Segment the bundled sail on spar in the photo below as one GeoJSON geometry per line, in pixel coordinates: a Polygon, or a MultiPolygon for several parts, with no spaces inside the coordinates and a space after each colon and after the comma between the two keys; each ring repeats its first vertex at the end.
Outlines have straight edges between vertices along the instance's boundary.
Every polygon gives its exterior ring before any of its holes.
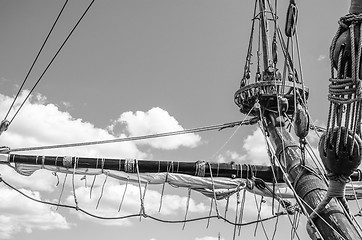
{"type": "MultiPolygon", "coordinates": [[[[360,239],[360,233],[357,227],[358,223],[352,221],[348,211],[336,201],[329,202],[331,186],[328,182],[342,179],[340,173],[327,164],[327,175],[323,166],[313,152],[306,138],[310,128],[316,129],[310,122],[307,105],[309,90],[304,84],[296,27],[298,11],[295,1],[291,0],[287,12],[285,32],[279,27],[276,14],[277,1],[273,4],[265,0],[256,0],[243,76],[234,97],[235,102],[241,112],[249,117],[248,125],[258,124],[266,141],[266,146],[270,159],[270,166],[243,165],[232,163],[213,163],[204,161],[190,162],[166,161],[150,161],[134,159],[120,159],[88,158],[63,156],[23,155],[9,154],[17,149],[3,149],[0,159],[1,163],[11,166],[20,174],[28,176],[40,169],[69,174],[91,175],[96,176],[102,174],[126,182],[132,182],[139,186],[150,184],[168,184],[197,191],[212,199],[216,205],[217,200],[226,199],[242,190],[247,190],[254,194],[270,197],[278,201],[286,210],[282,214],[294,214],[297,208],[309,219],[308,228],[311,238],[338,239],[360,239]],[[292,137],[289,128],[294,128],[297,141],[292,137]],[[292,205],[288,200],[293,198],[297,205],[292,205]],[[325,208],[321,202],[330,204],[329,208],[325,208]]],[[[359,93],[355,91],[358,85],[356,73],[351,78],[351,65],[361,60],[354,57],[352,61],[343,59],[343,64],[333,63],[338,71],[337,76],[331,78],[332,84],[330,88],[331,111],[325,136],[333,136],[321,138],[328,143],[319,145],[321,150],[334,150],[332,146],[339,146],[332,139],[339,139],[339,143],[349,143],[359,138],[360,130],[357,126],[360,119],[358,114],[360,110],[359,93]],[[358,135],[349,134],[349,128],[358,135]],[[341,104],[342,100],[347,102],[341,104]]],[[[361,181],[361,171],[354,168],[348,170],[348,176],[343,175],[344,182],[338,193],[338,198],[358,201],[362,196],[362,183],[346,182],[350,178],[355,181],[361,181]]],[[[342,23],[352,28],[360,23],[360,17],[353,16],[342,23]]],[[[358,15],[362,9],[360,1],[352,1],[351,13],[358,15]]],[[[213,130],[227,128],[239,125],[245,125],[245,121],[227,125],[214,127],[213,130]]],[[[0,127],[0,131],[6,131],[11,122],[4,119],[0,127]]],[[[343,36],[343,40],[348,40],[348,33],[343,34],[342,30],[348,28],[344,27],[340,31],[338,37],[343,36]]],[[[153,217],[146,214],[142,206],[140,216],[153,217]]],[[[238,221],[230,222],[236,226],[243,226],[238,221]]],[[[75,200],[75,210],[81,209],[75,200]]],[[[347,56],[347,52],[342,52],[341,58],[347,56]]],[[[322,155],[324,164],[329,163],[322,155]]],[[[218,214],[217,217],[229,221],[218,214]]],[[[141,206],[143,199],[140,191],[141,206]]],[[[275,213],[276,218],[282,213],[275,213]]],[[[194,131],[184,131],[183,134],[194,131]]],[[[257,222],[262,221],[258,216],[257,222]]],[[[3,179],[5,184],[10,185],[3,179]]]]}
{"type": "MultiPolygon", "coordinates": [[[[283,199],[295,198],[293,192],[289,190],[287,186],[284,182],[280,168],[272,170],[270,166],[264,166],[229,163],[209,163],[204,161],[194,162],[160,161],[129,159],[81,158],[83,157],[22,155],[10,154],[2,154],[0,157],[0,163],[12,165],[15,170],[20,174],[26,176],[31,176],[36,170],[44,169],[54,172],[83,175],[105,175],[119,180],[132,182],[136,184],[140,181],[143,184],[162,184],[167,183],[173,186],[187,188],[201,193],[208,197],[212,198],[216,197],[217,200],[224,199],[237,192],[243,189],[267,197],[275,197],[283,199]],[[273,174],[277,174],[278,178],[274,178],[273,174]],[[276,179],[276,183],[271,183],[276,179]],[[277,189],[272,190],[273,187],[277,189]]],[[[346,196],[349,200],[362,198],[362,184],[358,184],[362,179],[361,173],[357,171],[351,178],[356,182],[347,184],[346,196]]]]}

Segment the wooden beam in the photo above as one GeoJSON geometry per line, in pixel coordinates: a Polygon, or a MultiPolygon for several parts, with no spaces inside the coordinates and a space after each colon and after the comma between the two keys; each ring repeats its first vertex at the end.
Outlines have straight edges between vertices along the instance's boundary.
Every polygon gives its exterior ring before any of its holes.
{"type": "MultiPolygon", "coordinates": [[[[271,140],[276,150],[278,158],[294,187],[297,195],[302,199],[307,212],[310,214],[318,205],[322,201],[326,194],[327,186],[321,175],[307,171],[301,164],[301,157],[299,147],[298,148],[299,143],[294,140],[287,130],[283,127],[278,127],[273,124],[274,120],[272,120],[273,116],[269,116],[268,119],[267,129],[271,140]]],[[[333,240],[340,240],[341,236],[345,239],[355,240],[362,239],[357,230],[347,217],[340,205],[333,199],[327,206],[325,210],[320,214],[324,221],[320,218],[318,218],[314,221],[316,226],[324,239],[333,240]]]]}
{"type": "MultiPolygon", "coordinates": [[[[205,162],[205,177],[210,177],[210,166],[213,177],[240,178],[251,178],[252,176],[263,179],[266,182],[272,182],[274,178],[273,172],[270,166],[266,166],[231,163],[209,163],[205,162]]],[[[197,166],[200,161],[196,162],[163,161],[151,160],[137,160],[140,173],[152,173],[165,172],[185,174],[194,176],[197,175],[197,166]]],[[[76,160],[77,164],[76,168],[83,168],[111,170],[121,171],[125,172],[126,168],[125,164],[127,160],[123,159],[95,158],[81,157],[71,157],[71,166],[73,169],[76,160]]],[[[17,163],[37,165],[44,165],[64,167],[64,156],[48,156],[24,155],[10,154],[3,163],[17,163]]],[[[281,169],[277,168],[274,171],[278,182],[283,182],[283,177],[281,169]]]]}
{"type": "MultiPolygon", "coordinates": [[[[213,177],[242,178],[251,178],[253,172],[255,177],[259,178],[266,182],[271,182],[275,181],[279,183],[284,183],[284,179],[282,171],[279,167],[274,167],[275,179],[274,176],[273,171],[271,166],[254,165],[230,163],[214,163],[210,162],[213,177]]],[[[168,172],[166,171],[182,173],[195,176],[196,162],[161,161],[153,160],[138,160],[140,174],[141,173],[149,172],[147,173],[168,172]]],[[[16,154],[4,155],[0,154],[4,158],[0,158],[0,163],[7,164],[10,162],[37,165],[45,165],[63,167],[63,160],[64,156],[57,157],[57,156],[18,155],[16,154]]],[[[77,168],[101,168],[102,158],[77,157],[77,168]]],[[[103,158],[104,163],[103,169],[108,170],[124,171],[125,159],[113,159],[103,158]]],[[[352,181],[362,181],[362,174],[360,170],[356,170],[351,176],[352,181]]],[[[210,177],[210,171],[208,163],[205,170],[205,177],[210,177]]],[[[75,157],[72,157],[72,167],[74,167],[75,157]]]]}
{"type": "Polygon", "coordinates": [[[260,18],[261,37],[262,39],[263,59],[264,66],[263,70],[265,70],[269,67],[270,57],[271,55],[270,50],[269,43],[268,30],[269,32],[268,25],[268,20],[266,14],[266,1],[264,0],[259,0],[260,18]]]}

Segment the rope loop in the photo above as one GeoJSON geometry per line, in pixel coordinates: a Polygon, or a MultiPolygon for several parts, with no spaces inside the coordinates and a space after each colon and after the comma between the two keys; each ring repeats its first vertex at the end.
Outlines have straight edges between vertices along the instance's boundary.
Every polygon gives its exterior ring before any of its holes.
{"type": "Polygon", "coordinates": [[[341,27],[347,29],[350,25],[360,23],[362,22],[362,14],[354,14],[350,13],[340,18],[339,22],[338,22],[341,27]]]}
{"type": "Polygon", "coordinates": [[[205,177],[206,169],[206,161],[202,160],[195,162],[195,168],[196,166],[195,175],[201,177],[205,177]]]}
{"type": "Polygon", "coordinates": [[[125,159],[124,167],[124,171],[128,173],[136,173],[136,169],[135,164],[136,160],[134,159],[125,159]]]}
{"type": "Polygon", "coordinates": [[[70,168],[74,167],[72,165],[72,157],[70,156],[66,156],[64,157],[63,158],[63,166],[66,168],[70,168]]]}

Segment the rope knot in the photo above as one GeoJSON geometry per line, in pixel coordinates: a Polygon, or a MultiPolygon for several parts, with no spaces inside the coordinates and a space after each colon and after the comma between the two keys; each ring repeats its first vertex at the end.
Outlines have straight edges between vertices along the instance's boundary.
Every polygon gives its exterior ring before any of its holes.
{"type": "Polygon", "coordinates": [[[362,22],[362,14],[354,14],[350,13],[346,15],[342,17],[341,17],[338,23],[344,28],[348,28],[351,24],[355,24],[360,23],[362,22]]]}
{"type": "Polygon", "coordinates": [[[64,157],[63,158],[63,167],[68,168],[72,168],[72,157],[70,156],[66,156],[64,157]]]}
{"type": "Polygon", "coordinates": [[[7,120],[5,119],[1,121],[0,126],[0,136],[5,130],[6,132],[8,128],[10,124],[11,123],[7,120]]]}
{"type": "Polygon", "coordinates": [[[11,150],[9,147],[5,146],[1,146],[0,149],[0,154],[8,154],[11,150]]]}
{"type": "Polygon", "coordinates": [[[206,161],[202,160],[198,160],[200,161],[195,162],[195,168],[196,166],[195,175],[201,177],[205,177],[206,169],[206,161]]]}
{"type": "Polygon", "coordinates": [[[124,166],[124,171],[127,173],[136,173],[136,168],[135,163],[136,163],[135,159],[125,159],[124,166]]]}

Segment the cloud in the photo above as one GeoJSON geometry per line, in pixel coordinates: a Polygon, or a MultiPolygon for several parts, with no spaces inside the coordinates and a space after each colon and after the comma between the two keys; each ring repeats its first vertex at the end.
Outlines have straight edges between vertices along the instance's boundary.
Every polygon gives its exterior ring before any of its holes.
{"type": "Polygon", "coordinates": [[[238,162],[242,162],[246,160],[246,155],[239,154],[239,153],[235,151],[228,150],[224,153],[226,154],[222,154],[218,155],[217,160],[217,162],[223,163],[232,162],[230,161],[238,162]]]}
{"type": "Polygon", "coordinates": [[[269,165],[269,157],[266,148],[266,144],[265,139],[260,129],[256,129],[254,132],[245,139],[242,146],[243,154],[241,154],[235,151],[228,150],[223,154],[219,154],[217,161],[220,162],[230,162],[232,161],[245,164],[264,165],[269,165]]]}
{"type": "MultiPolygon", "coordinates": [[[[97,128],[92,124],[81,119],[75,119],[68,113],[60,110],[54,104],[46,103],[46,98],[38,94],[29,99],[23,107],[7,131],[3,133],[1,137],[3,141],[2,144],[14,148],[20,147],[39,146],[58,144],[82,142],[100,140],[112,139],[116,138],[105,129],[97,128]]],[[[129,142],[115,144],[99,145],[88,147],[82,147],[61,149],[49,150],[43,150],[40,152],[31,152],[31,154],[37,153],[42,154],[48,154],[88,156],[117,157],[137,157],[141,158],[147,155],[140,151],[134,143],[129,142]]],[[[5,115],[6,109],[11,105],[12,98],[0,94],[0,114],[5,115]]],[[[24,90],[17,101],[23,100],[28,92],[24,90]]],[[[13,112],[11,112],[10,117],[12,116],[13,112]]],[[[16,104],[16,110],[18,105],[16,104]]]]}
{"type": "MultiPolygon", "coordinates": [[[[70,225],[63,216],[56,212],[46,205],[34,202],[9,189],[1,187],[0,202],[1,202],[0,207],[1,212],[0,215],[0,239],[11,238],[15,234],[21,231],[25,231],[30,234],[35,229],[43,230],[58,229],[69,229],[70,225]]],[[[36,199],[40,200],[40,194],[37,192],[33,192],[28,190],[20,189],[24,193],[36,199]]]]}
{"type": "MultiPolygon", "coordinates": [[[[237,206],[237,196],[236,194],[230,197],[227,212],[227,218],[231,219],[235,217],[235,212],[236,210],[240,211],[240,208],[243,207],[243,222],[254,221],[258,213],[258,209],[260,206],[261,196],[245,191],[245,201],[244,206],[237,206]]],[[[272,212],[271,198],[264,198],[265,201],[261,205],[260,217],[263,218],[270,217],[272,212]]],[[[226,200],[224,201],[218,201],[218,206],[225,208],[226,206],[226,200]]],[[[239,205],[242,201],[244,192],[243,190],[240,192],[239,205]]],[[[277,201],[274,207],[278,207],[277,201]]],[[[240,212],[237,213],[240,214],[240,212]]],[[[233,221],[235,220],[230,220],[233,221]]]]}
{"type": "MultiPolygon", "coordinates": [[[[1,135],[2,145],[8,146],[13,149],[21,147],[38,146],[112,139],[160,132],[175,131],[183,129],[174,117],[170,116],[167,111],[155,107],[147,112],[128,112],[120,115],[119,122],[115,121],[123,127],[120,134],[114,134],[111,130],[113,125],[104,129],[96,127],[92,124],[81,119],[73,118],[68,112],[60,110],[55,104],[48,103],[46,97],[39,94],[34,94],[27,101],[7,131],[1,135]]],[[[8,190],[1,190],[1,204],[0,209],[4,209],[0,214],[0,238],[8,238],[21,231],[30,232],[34,229],[46,230],[55,228],[66,229],[71,227],[64,217],[53,211],[47,206],[25,200],[12,191],[8,190]]],[[[21,153],[36,155],[57,155],[86,156],[112,158],[146,158],[150,155],[141,151],[138,147],[140,143],[132,142],[125,142],[111,144],[72,148],[35,151],[21,153]]],[[[55,187],[57,180],[49,171],[43,170],[36,171],[32,176],[28,177],[21,176],[8,166],[0,166],[1,177],[12,185],[39,191],[44,191],[53,196],[53,202],[57,202],[58,196],[54,197],[61,187],[55,187]]],[[[97,214],[107,216],[116,216],[120,200],[125,186],[120,184],[115,180],[108,180],[97,214]]],[[[170,137],[142,143],[155,148],[166,149],[175,149],[181,146],[186,147],[196,147],[200,141],[200,136],[193,134],[170,137]]],[[[95,185],[92,199],[89,199],[89,188],[84,188],[84,181],[80,181],[77,175],[76,180],[76,193],[82,207],[93,212],[99,197],[102,183],[98,181],[95,185]]],[[[160,215],[172,215],[185,209],[187,198],[175,195],[165,195],[163,199],[163,206],[160,215]]],[[[129,184],[126,197],[121,214],[131,214],[138,213],[140,205],[139,200],[139,188],[129,184]]],[[[157,191],[147,190],[145,207],[149,213],[158,214],[158,206],[161,196],[157,191]]],[[[12,102],[13,98],[0,94],[0,115],[4,116],[12,102]]],[[[191,199],[189,212],[203,212],[207,208],[201,203],[197,203],[191,199]]],[[[29,92],[25,90],[21,93],[17,102],[9,114],[9,120],[29,92]]],[[[113,225],[124,225],[131,224],[127,221],[101,221],[102,224],[113,225]]],[[[65,191],[62,202],[74,203],[73,197],[65,191]]],[[[45,198],[40,193],[23,190],[28,194],[40,199],[45,198]]],[[[69,190],[71,185],[70,176],[65,187],[69,190]]],[[[59,174],[61,184],[65,174],[59,174]]],[[[81,213],[80,218],[86,219],[85,215],[81,213]]]]}
{"type": "Polygon", "coordinates": [[[324,61],[322,60],[326,59],[326,55],[319,55],[318,59],[316,60],[319,61],[324,61]]]}
{"type": "Polygon", "coordinates": [[[243,149],[246,151],[245,160],[248,164],[249,163],[257,165],[265,165],[269,164],[269,157],[267,151],[265,139],[260,129],[256,129],[253,133],[246,138],[243,145],[243,149]]]}
{"type": "MultiPolygon", "coordinates": [[[[122,113],[118,119],[109,127],[113,131],[118,124],[125,126],[125,132],[130,136],[138,136],[184,130],[184,129],[178,122],[174,117],[170,116],[168,112],[160,108],[156,107],[146,112],[140,111],[132,112],[128,112],[122,113]]],[[[182,146],[185,147],[196,147],[200,143],[201,137],[195,134],[185,134],[181,135],[159,138],[137,142],[137,144],[146,144],[159,149],[167,149],[169,150],[176,149],[182,146]]]]}
{"type": "Polygon", "coordinates": [[[8,166],[2,165],[0,165],[0,169],[1,177],[7,181],[8,182],[15,186],[20,186],[24,188],[29,188],[33,190],[50,192],[54,191],[57,181],[56,177],[53,176],[50,172],[46,170],[42,170],[36,171],[33,175],[29,176],[23,176],[19,174],[13,169],[8,166]]]}
{"type": "MultiPolygon", "coordinates": [[[[103,194],[101,198],[101,186],[94,187],[92,194],[92,198],[90,198],[90,188],[80,187],[76,189],[76,196],[80,207],[85,210],[99,216],[113,217],[117,217],[135,214],[139,213],[141,209],[140,191],[139,187],[131,184],[128,184],[124,199],[120,213],[118,211],[125,189],[126,185],[114,184],[115,182],[105,186],[103,194]],[[96,208],[98,201],[99,201],[99,206],[97,210],[96,208]]],[[[157,191],[153,190],[146,190],[146,194],[144,200],[145,213],[155,216],[163,216],[183,214],[186,208],[187,197],[183,197],[176,195],[171,195],[165,194],[163,197],[161,212],[158,212],[161,198],[161,194],[157,191]]],[[[113,225],[126,226],[131,224],[131,218],[122,220],[110,221],[99,220],[95,218],[92,218],[82,213],[72,211],[72,213],[77,215],[80,219],[93,221],[103,225],[113,225]]],[[[191,198],[188,211],[194,213],[206,213],[208,209],[203,203],[197,203],[191,198]]],[[[65,203],[74,205],[74,196],[68,196],[65,203]]],[[[144,192],[144,186],[141,189],[142,195],[144,192]]]]}
{"type": "Polygon", "coordinates": [[[206,237],[202,237],[198,238],[200,237],[195,238],[195,240],[224,240],[224,238],[221,238],[221,239],[217,237],[205,236],[206,237]]]}

